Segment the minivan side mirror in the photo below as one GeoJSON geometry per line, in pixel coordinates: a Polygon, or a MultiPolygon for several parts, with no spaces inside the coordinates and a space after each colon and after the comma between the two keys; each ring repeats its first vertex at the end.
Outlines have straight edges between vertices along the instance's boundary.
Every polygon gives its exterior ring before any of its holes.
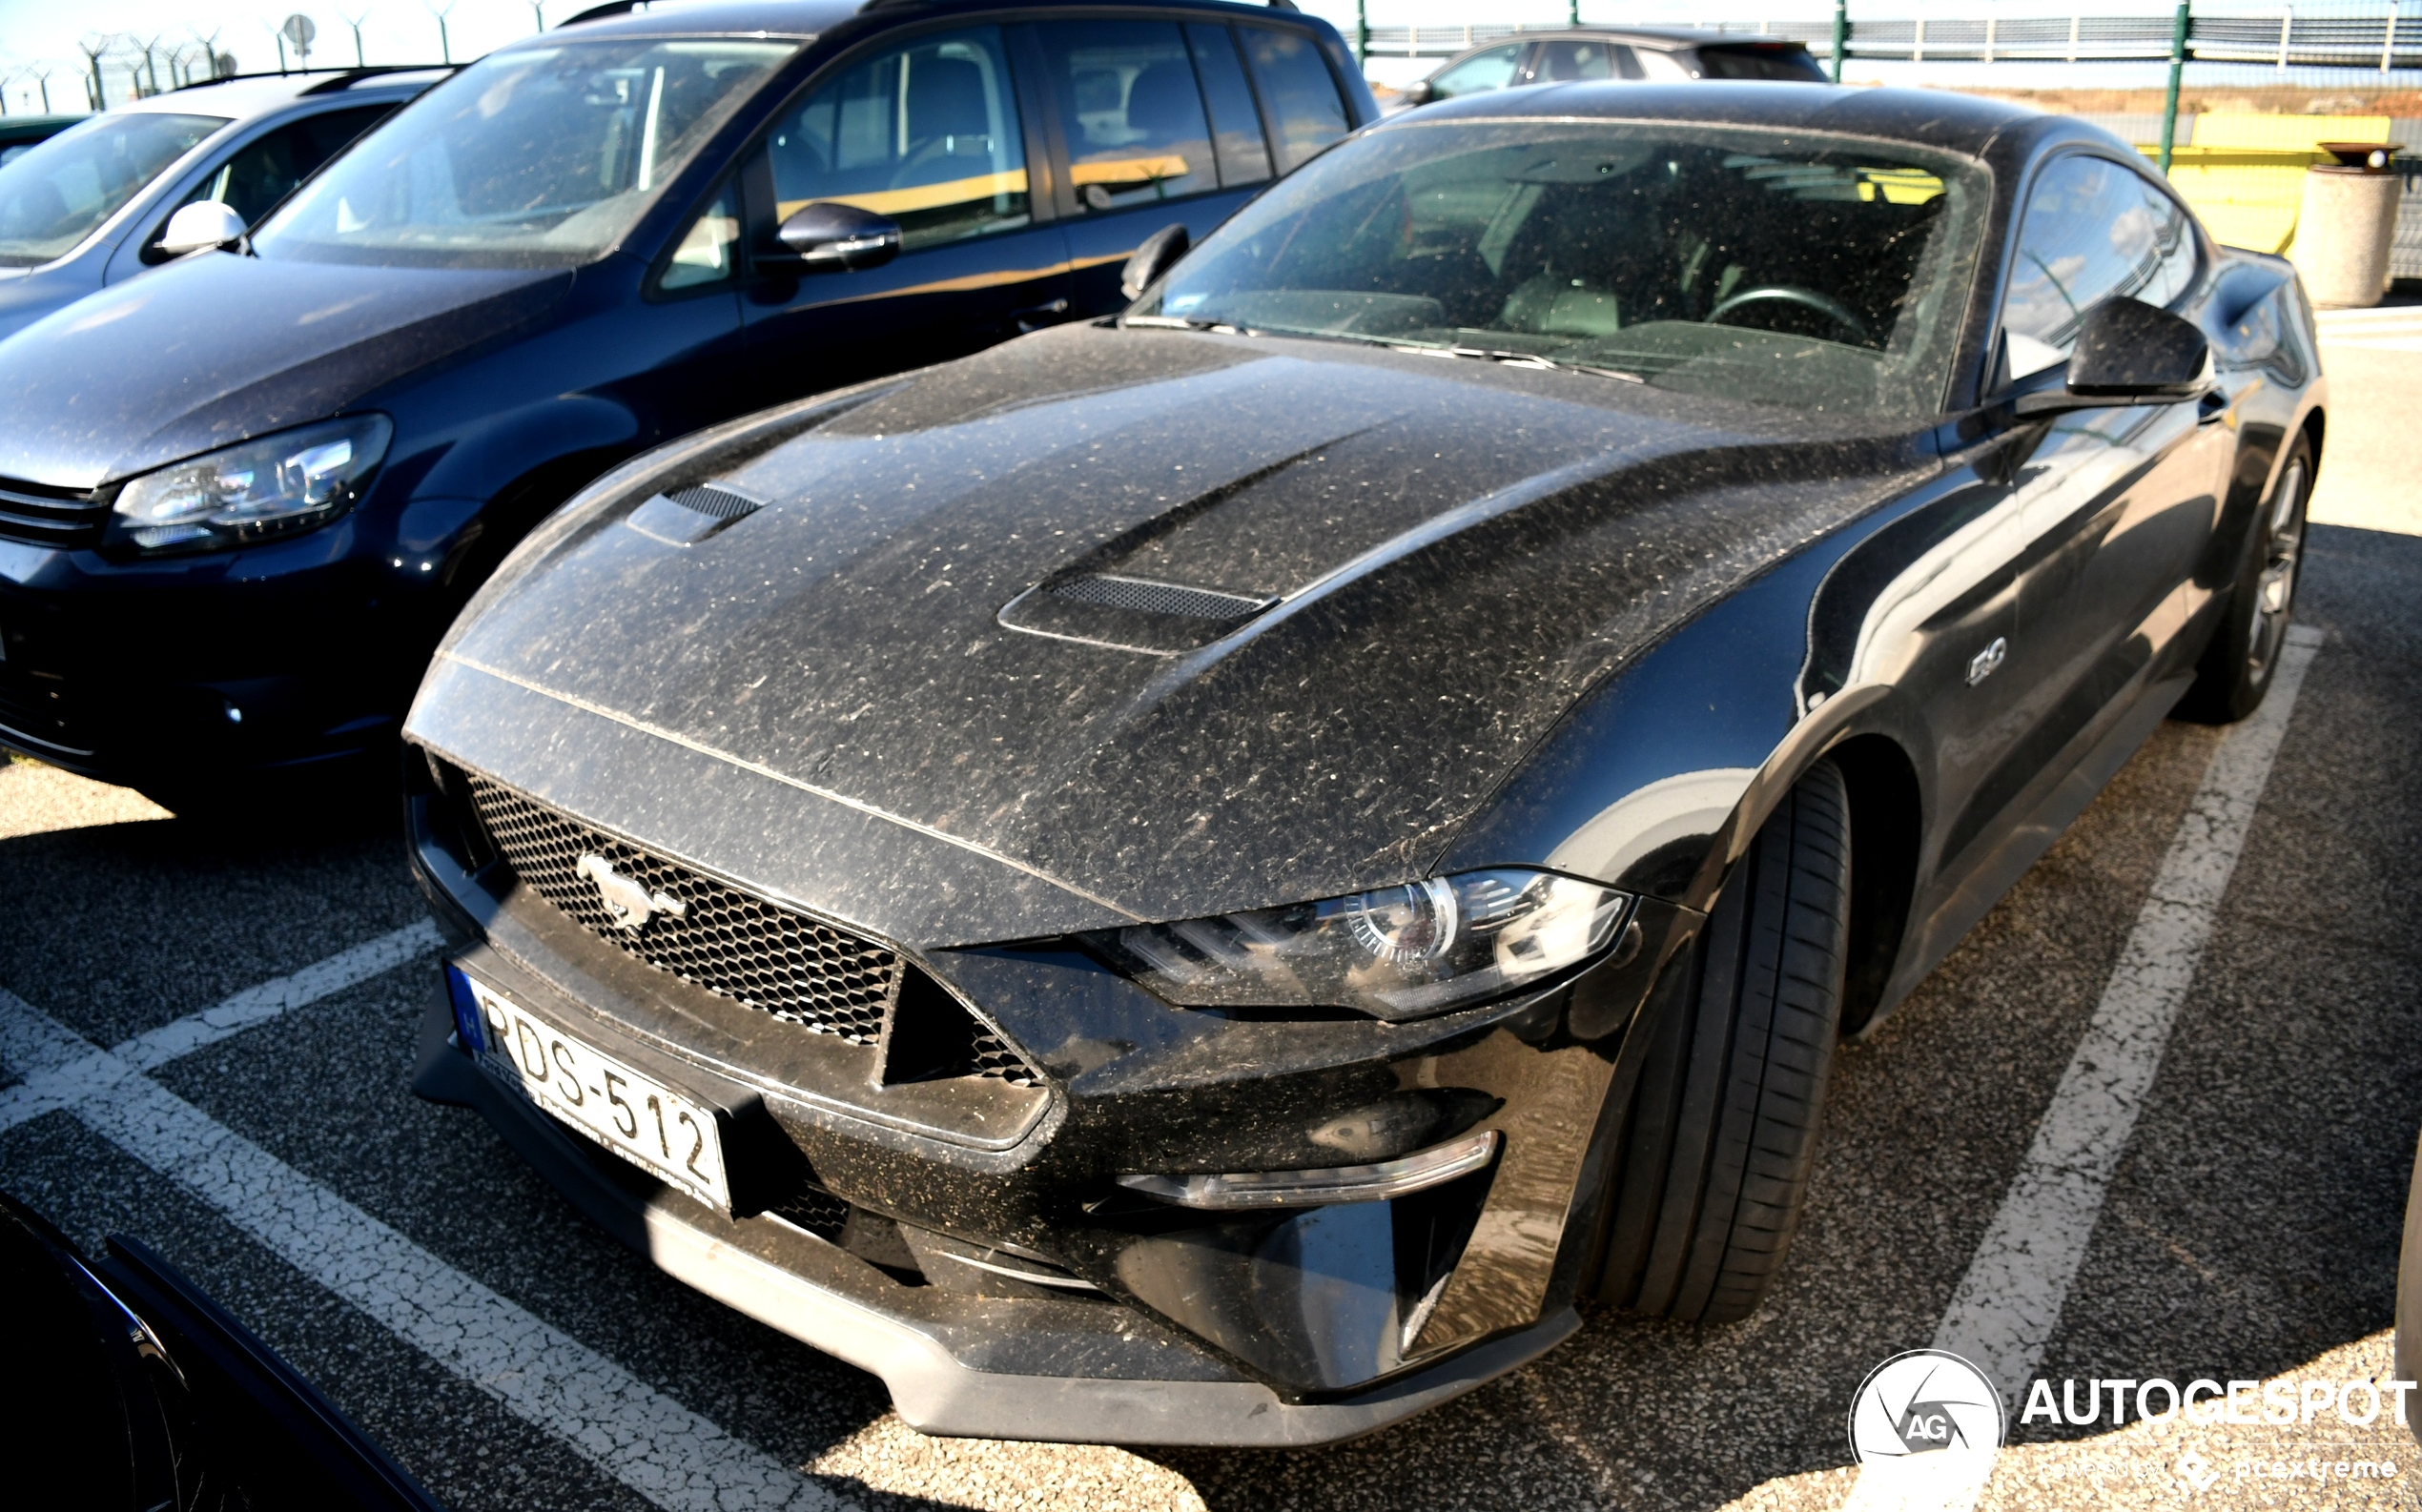
{"type": "Polygon", "coordinates": [[[177,210],[168,220],[157,244],[160,253],[171,257],[204,249],[223,247],[243,237],[247,228],[242,216],[226,203],[215,199],[193,202],[177,210]]]}
{"type": "Polygon", "coordinates": [[[1406,86],[1400,94],[1406,107],[1416,107],[1429,103],[1435,98],[1435,87],[1429,79],[1422,79],[1406,86]]]}
{"type": "Polygon", "coordinates": [[[2163,404],[2198,398],[2213,386],[2213,360],[2208,341],[2200,327],[2180,317],[2130,297],[2110,297],[2085,316],[2060,386],[2019,395],[2012,403],[2016,414],[2024,417],[2107,406],[2163,404]]]}
{"type": "Polygon", "coordinates": [[[1173,223],[1147,238],[1131,256],[1122,269],[1120,288],[1123,296],[1130,300],[1137,298],[1183,255],[1190,248],[1190,233],[1183,223],[1173,223]]]}
{"type": "Polygon", "coordinates": [[[794,262],[810,271],[837,271],[869,268],[890,261],[902,248],[902,232],[897,222],[872,212],[838,202],[818,201],[808,204],[783,221],[775,235],[787,255],[775,259],[794,262]]]}

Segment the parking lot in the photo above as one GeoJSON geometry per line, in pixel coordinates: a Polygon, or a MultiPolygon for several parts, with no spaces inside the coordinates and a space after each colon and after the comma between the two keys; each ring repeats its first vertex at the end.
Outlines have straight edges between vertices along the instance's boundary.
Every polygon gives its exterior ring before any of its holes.
{"type": "MultiPolygon", "coordinates": [[[[2142,957],[2175,901],[2157,885],[2242,820],[2242,849],[2203,918],[2168,1033],[2120,1041],[2145,1078],[2101,1172],[2067,1172],[2098,1204],[2075,1271],[2028,1301],[2048,1319],[2034,1373],[2062,1379],[2387,1379],[2397,1240],[2422,1101],[2422,501],[2403,401],[2422,385],[2422,310],[2326,317],[2335,403],[2300,605],[2302,684],[2282,684],[2268,726],[2166,725],[1911,1002],[1838,1061],[1808,1216],[1782,1287],[1750,1321],[1710,1331],[1603,1313],[1550,1358],[1428,1416],[1339,1449],[1297,1454],[1146,1451],[925,1439],[897,1421],[877,1381],[687,1291],[585,1222],[471,1114],[417,1102],[404,1087],[436,956],[394,832],[275,811],[238,833],[192,827],[133,795],[22,762],[0,768],[0,1184],[89,1244],[124,1232],[152,1243],[281,1351],[452,1507],[1837,1507],[1856,1495],[1843,1419],[1861,1378],[1891,1354],[1975,1330],[1976,1267],[2043,1172],[2038,1128],[2068,1102],[2142,957]]],[[[2016,1424],[1982,1506],[2421,1504],[2422,1451],[2385,1409],[2366,1427],[2329,1411],[2290,1424],[2016,1424]],[[2332,1470],[2341,1462],[2394,1466],[2369,1480],[2332,1470]]]]}

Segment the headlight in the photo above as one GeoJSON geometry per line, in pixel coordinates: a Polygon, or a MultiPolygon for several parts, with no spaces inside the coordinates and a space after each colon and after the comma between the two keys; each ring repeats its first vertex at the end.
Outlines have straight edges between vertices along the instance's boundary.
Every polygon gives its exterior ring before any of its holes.
{"type": "Polygon", "coordinates": [[[325,422],[235,445],[138,477],[122,487],[113,512],[113,538],[145,551],[215,549],[319,525],[351,506],[386,451],[394,427],[385,416],[370,414],[325,422]]]}
{"type": "Polygon", "coordinates": [[[1479,1001],[1583,961],[1608,945],[1631,900],[1627,895],[1589,882],[1542,872],[1508,869],[1466,873],[1319,901],[1177,923],[1135,926],[1087,936],[1092,945],[1152,991],[1174,1003],[1196,1007],[1334,1006],[1359,1010],[1388,1020],[1420,1017],[1479,1001]]]}

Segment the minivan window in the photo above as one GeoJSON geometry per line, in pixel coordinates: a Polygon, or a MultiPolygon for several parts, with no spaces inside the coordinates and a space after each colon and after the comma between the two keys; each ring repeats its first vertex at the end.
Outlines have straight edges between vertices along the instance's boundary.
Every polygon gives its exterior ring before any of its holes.
{"type": "Polygon", "coordinates": [[[1185,31],[1211,119],[1222,187],[1232,187],[1261,182],[1271,176],[1270,161],[1259,112],[1230,30],[1222,25],[1187,23],[1185,31]]]}
{"type": "Polygon", "coordinates": [[[1828,82],[1821,69],[1806,49],[1771,43],[1699,47],[1697,53],[1701,74],[1710,80],[1760,80],[1793,82],[1828,82]]]}
{"type": "Polygon", "coordinates": [[[1218,182],[1204,110],[1188,50],[1176,24],[1166,22],[1090,21],[1042,23],[1037,29],[1068,144],[1071,183],[1090,209],[1101,210],[1212,190],[1218,182]]]}
{"type": "Polygon", "coordinates": [[[998,28],[989,26],[921,35],[910,44],[865,56],[812,91],[781,120],[767,146],[779,218],[813,201],[840,202],[886,215],[900,224],[907,249],[1025,226],[1030,220],[1028,174],[1015,93],[998,28]]]}
{"type": "Polygon", "coordinates": [[[1529,73],[1534,82],[1558,82],[1614,79],[1638,80],[1645,75],[1630,46],[1591,39],[1551,41],[1541,44],[1539,52],[1529,73]]]}
{"type": "Polygon", "coordinates": [[[1326,146],[1345,135],[1351,128],[1334,78],[1312,37],[1298,31],[1247,26],[1241,31],[1262,100],[1276,118],[1280,140],[1277,144],[1282,173],[1291,172],[1326,146]]]}
{"type": "Polygon", "coordinates": [[[45,141],[0,167],[0,266],[31,266],[53,260],[67,253],[131,200],[161,172],[228,123],[224,117],[144,112],[97,115],[45,141]]]}
{"type": "Polygon", "coordinates": [[[614,247],[739,105],[798,49],[795,43],[750,40],[632,38],[521,48],[492,54],[430,91],[340,158],[256,234],[253,245],[261,255],[357,262],[473,266],[571,266],[614,247]]]}
{"type": "MultiPolygon", "coordinates": [[[[269,132],[228,158],[186,197],[185,204],[214,199],[230,206],[247,224],[254,223],[308,176],[396,108],[388,103],[319,113],[269,132]]],[[[160,259],[155,246],[145,249],[146,261],[160,259]]]]}
{"type": "Polygon", "coordinates": [[[2110,159],[2078,153],[2058,159],[2043,169],[2030,195],[2002,316],[2008,378],[2022,378],[2066,360],[2086,314],[2107,298],[2124,296],[2164,307],[2185,291],[2195,272],[2195,242],[2183,208],[2140,174],[2110,159]]]}

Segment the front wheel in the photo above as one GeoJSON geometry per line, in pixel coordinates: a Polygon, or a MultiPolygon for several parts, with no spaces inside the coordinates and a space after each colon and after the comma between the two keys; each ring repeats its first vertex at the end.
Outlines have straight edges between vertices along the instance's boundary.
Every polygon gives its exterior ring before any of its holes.
{"type": "Polygon", "coordinates": [[[2305,545],[2307,505],[2314,468],[2309,439],[2301,436],[2292,444],[2270,499],[2266,502],[2219,626],[2197,669],[2196,679],[2176,707],[2181,717],[2211,724],[2232,723],[2251,716],[2268,693],[2285,646],[2305,545]]]}
{"type": "Polygon", "coordinates": [[[1819,1114],[1840,1020],[1850,899],[1850,816],[1845,781],[1833,763],[1814,766],[1764,825],[1720,893],[1698,950],[1694,1001],[1658,1026],[1611,1169],[1607,1248],[1597,1290],[1601,1300],[1639,1311],[1714,1324],[1747,1317],[1773,1288],[1796,1228],[1813,1160],[1819,1114]]]}

